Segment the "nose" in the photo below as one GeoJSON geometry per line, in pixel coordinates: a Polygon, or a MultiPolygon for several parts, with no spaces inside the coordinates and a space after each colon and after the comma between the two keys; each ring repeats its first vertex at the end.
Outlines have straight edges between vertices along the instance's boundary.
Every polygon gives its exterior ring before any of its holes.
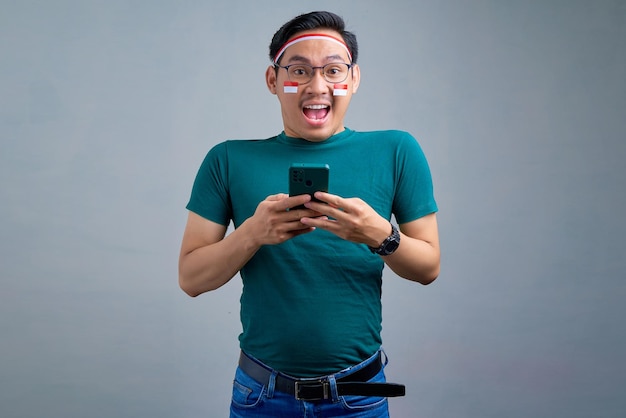
{"type": "Polygon", "coordinates": [[[307,89],[312,93],[320,94],[328,91],[329,87],[329,83],[325,79],[323,75],[323,69],[318,67],[319,68],[314,68],[312,78],[307,87],[307,89]]]}

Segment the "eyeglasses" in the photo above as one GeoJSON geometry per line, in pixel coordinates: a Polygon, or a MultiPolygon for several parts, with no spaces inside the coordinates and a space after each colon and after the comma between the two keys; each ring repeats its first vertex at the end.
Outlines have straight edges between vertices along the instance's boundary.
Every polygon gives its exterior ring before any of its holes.
{"type": "Polygon", "coordinates": [[[288,79],[302,84],[308,83],[313,77],[316,69],[320,69],[325,80],[330,83],[341,83],[347,79],[349,71],[353,66],[352,64],[340,63],[330,63],[323,66],[313,66],[306,64],[292,64],[285,66],[276,65],[276,67],[282,68],[287,71],[288,79]]]}

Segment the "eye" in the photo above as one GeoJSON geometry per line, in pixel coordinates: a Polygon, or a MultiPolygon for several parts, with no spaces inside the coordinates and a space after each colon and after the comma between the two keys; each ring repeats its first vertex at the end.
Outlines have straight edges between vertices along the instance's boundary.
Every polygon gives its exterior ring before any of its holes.
{"type": "Polygon", "coordinates": [[[290,66],[289,69],[291,74],[298,77],[305,76],[309,74],[310,70],[305,66],[301,65],[298,65],[294,66],[290,66]]]}
{"type": "Polygon", "coordinates": [[[329,75],[337,75],[343,72],[343,70],[341,66],[337,65],[330,65],[325,68],[325,73],[329,75]]]}

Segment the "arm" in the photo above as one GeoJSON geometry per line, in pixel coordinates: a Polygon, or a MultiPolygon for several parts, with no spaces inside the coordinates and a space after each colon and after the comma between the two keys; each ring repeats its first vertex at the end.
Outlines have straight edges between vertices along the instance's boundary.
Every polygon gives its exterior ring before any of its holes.
{"type": "MultiPolygon", "coordinates": [[[[436,214],[432,213],[416,220],[399,225],[401,234],[400,245],[394,253],[388,256],[382,257],[386,264],[399,276],[426,285],[432,282],[438,277],[440,269],[440,252],[436,214]]],[[[391,232],[389,226],[389,232],[378,242],[378,246],[391,232]]]]}
{"type": "MultiPolygon", "coordinates": [[[[371,247],[378,247],[391,232],[389,221],[382,217],[361,199],[355,198],[343,198],[339,196],[318,192],[315,197],[329,205],[311,202],[304,205],[328,216],[323,218],[304,218],[300,220],[303,224],[328,230],[342,238],[353,242],[366,244],[371,247]]],[[[436,217],[434,213],[400,225],[401,238],[399,247],[393,254],[383,257],[386,264],[397,274],[406,279],[427,285],[438,277],[440,265],[440,252],[436,217]]]]}
{"type": "Polygon", "coordinates": [[[298,220],[304,216],[315,216],[315,211],[304,209],[287,211],[287,209],[305,203],[311,199],[308,195],[289,197],[283,194],[270,196],[259,204],[254,214],[226,237],[226,226],[215,223],[190,211],[182,241],[179,259],[179,286],[191,297],[219,288],[230,280],[254,255],[261,246],[281,243],[298,235],[312,231],[312,227],[301,224],[298,220]]]}

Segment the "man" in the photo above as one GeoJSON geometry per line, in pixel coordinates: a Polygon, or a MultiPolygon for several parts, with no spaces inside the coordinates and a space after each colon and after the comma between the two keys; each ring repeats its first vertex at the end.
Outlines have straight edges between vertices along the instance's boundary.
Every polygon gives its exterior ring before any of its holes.
{"type": "Polygon", "coordinates": [[[344,127],[344,117],[353,94],[358,91],[360,75],[356,37],[345,29],[343,19],[329,12],[313,12],[293,18],[276,32],[270,45],[271,66],[266,71],[266,85],[280,102],[284,131],[270,139],[226,141],[212,148],[199,169],[188,206],[189,214],[180,252],[179,281],[181,288],[192,297],[221,287],[239,272],[244,284],[241,300],[242,333],[239,338],[242,352],[233,387],[231,417],[355,416],[388,417],[387,397],[404,395],[404,386],[385,383],[381,345],[381,295],[382,271],[385,264],[403,278],[428,285],[439,275],[439,244],[431,177],[426,159],[414,138],[402,131],[357,132],[344,127]],[[329,192],[287,196],[288,170],[292,163],[321,163],[330,166],[329,192]],[[226,231],[231,219],[236,229],[226,237],[226,231]],[[389,221],[394,214],[399,230],[389,221]]]}

